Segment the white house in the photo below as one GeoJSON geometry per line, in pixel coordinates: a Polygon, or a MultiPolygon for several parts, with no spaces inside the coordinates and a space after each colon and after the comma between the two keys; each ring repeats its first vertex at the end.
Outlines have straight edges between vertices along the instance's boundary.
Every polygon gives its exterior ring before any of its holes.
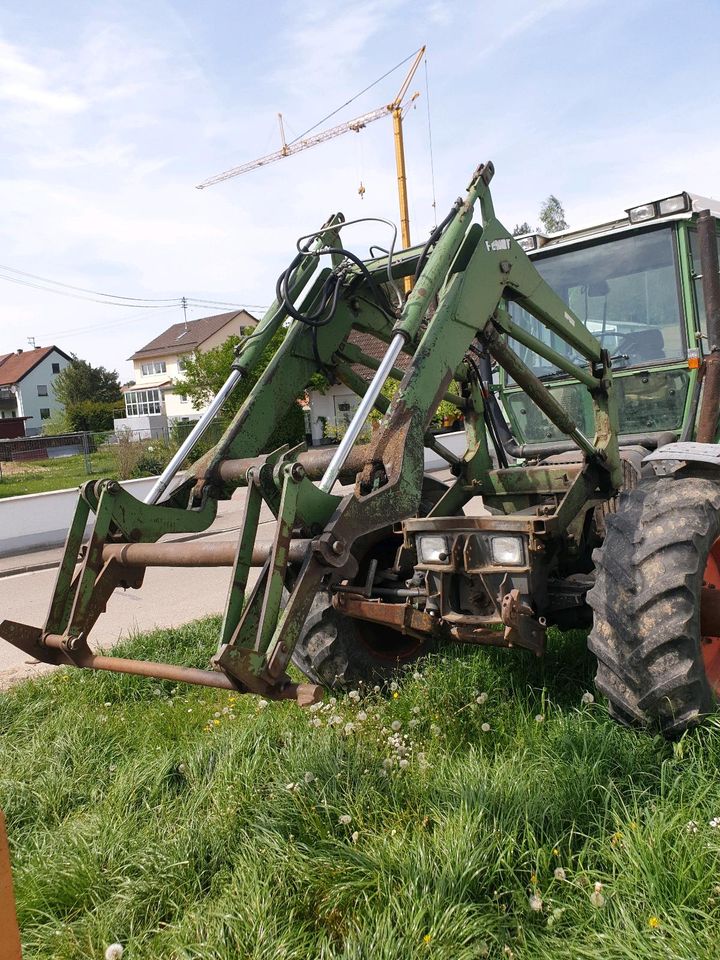
{"type": "Polygon", "coordinates": [[[50,418],[52,414],[63,408],[54,395],[53,383],[56,376],[71,363],[71,357],[55,346],[24,350],[20,349],[13,353],[0,355],[0,420],[23,418],[25,425],[25,434],[30,436],[42,433],[42,422],[50,418]]]}
{"type": "Polygon", "coordinates": [[[222,344],[231,335],[241,335],[245,328],[255,326],[258,320],[245,310],[240,310],[174,324],[140,349],[129,358],[133,363],[135,384],[124,388],[125,417],[114,421],[115,430],[128,429],[142,436],[163,436],[173,421],[196,421],[205,409],[196,408],[182,390],[184,359],[196,352],[205,352],[222,344]]]}

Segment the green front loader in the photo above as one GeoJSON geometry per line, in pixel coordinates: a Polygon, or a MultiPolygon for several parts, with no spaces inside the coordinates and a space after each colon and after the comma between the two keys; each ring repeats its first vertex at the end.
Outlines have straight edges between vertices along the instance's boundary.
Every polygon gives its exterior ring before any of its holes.
{"type": "Polygon", "coordinates": [[[225,386],[143,503],[110,479],[83,486],[44,627],[3,621],[0,636],[42,661],[226,687],[307,704],[321,697],[324,689],[383,683],[416,658],[451,642],[517,647],[543,655],[548,627],[592,626],[589,643],[598,660],[597,683],[618,720],[677,733],[712,709],[720,684],[720,451],[716,443],[720,389],[720,290],[715,217],[710,204],[685,193],[633,209],[621,220],[584,232],[514,238],[496,218],[489,189],[493,166],[477,168],[467,189],[423,246],[364,260],[343,245],[344,220],[339,214],[299,241],[297,254],[278,280],[275,303],[240,347],[225,386]],[[91,629],[116,587],[140,589],[147,566],[230,566],[230,586],[216,653],[207,671],[98,655],[88,645],[91,629]],[[358,394],[359,405],[338,447],[268,449],[274,430],[316,372],[358,394]],[[250,373],[276,331],[290,322],[282,344],[215,448],[182,471],[190,453],[239,381],[250,373]],[[165,534],[208,531],[220,501],[240,487],[245,513],[236,544],[163,541],[165,534]],[[465,424],[465,452],[453,453],[430,428],[440,402],[452,403],[465,424]],[[447,464],[451,480],[443,483],[423,471],[427,448],[447,464]],[[256,537],[263,504],[278,518],[271,544],[256,537]],[[309,682],[292,683],[288,671],[292,661],[309,682]],[[380,419],[365,443],[370,412],[380,419]],[[95,520],[87,543],[83,535],[91,514],[95,520]],[[385,384],[400,383],[390,400],[385,384]]]}

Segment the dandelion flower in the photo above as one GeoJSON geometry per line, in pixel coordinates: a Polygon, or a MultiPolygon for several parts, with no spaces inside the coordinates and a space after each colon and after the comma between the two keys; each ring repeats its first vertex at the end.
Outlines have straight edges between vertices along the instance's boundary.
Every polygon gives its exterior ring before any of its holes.
{"type": "Polygon", "coordinates": [[[379,693],[381,688],[380,687],[379,685],[374,685],[373,690],[375,693],[379,693]]]}
{"type": "Polygon", "coordinates": [[[257,704],[257,706],[259,710],[263,710],[269,705],[268,701],[264,699],[260,699],[257,704]]]}
{"type": "Polygon", "coordinates": [[[656,916],[651,916],[648,920],[648,926],[652,929],[657,929],[660,925],[660,919],[656,916]]]}
{"type": "Polygon", "coordinates": [[[412,707],[412,713],[418,716],[421,712],[421,707],[416,705],[412,707]]]}
{"type": "Polygon", "coordinates": [[[398,699],[399,697],[399,693],[396,691],[394,691],[392,697],[393,695],[393,699],[398,699]]]}
{"type": "Polygon", "coordinates": [[[482,724],[481,728],[482,732],[486,732],[484,733],[490,732],[491,727],[489,723],[486,722],[482,724]]]}
{"type": "Polygon", "coordinates": [[[399,767],[402,769],[406,769],[409,765],[409,761],[404,758],[399,761],[399,767]]]}
{"type": "Polygon", "coordinates": [[[537,894],[532,894],[529,898],[529,903],[530,909],[534,912],[538,912],[542,911],[543,903],[542,898],[537,894]]]}
{"type": "Polygon", "coordinates": [[[591,692],[587,691],[581,696],[581,704],[586,705],[592,705],[595,701],[594,695],[591,692]]]}
{"type": "Polygon", "coordinates": [[[397,682],[393,681],[390,683],[390,687],[389,687],[392,692],[394,692],[398,690],[398,686],[397,682]]]}
{"type": "Polygon", "coordinates": [[[413,679],[417,681],[421,680],[422,679],[422,675],[419,671],[415,671],[413,675],[413,679]]]}
{"type": "Polygon", "coordinates": [[[602,908],[605,902],[605,898],[601,891],[603,885],[599,882],[595,882],[594,889],[589,898],[592,905],[597,908],[602,908]]]}
{"type": "Polygon", "coordinates": [[[559,851],[559,850],[556,846],[554,849],[553,847],[552,854],[553,856],[558,857],[560,852],[559,851]]]}
{"type": "Polygon", "coordinates": [[[180,774],[184,774],[186,771],[186,766],[184,763],[180,763],[177,769],[180,774]]]}
{"type": "Polygon", "coordinates": [[[488,695],[485,691],[476,696],[476,702],[478,705],[482,705],[486,703],[488,699],[488,695]]]}
{"type": "Polygon", "coordinates": [[[430,733],[435,736],[439,735],[441,731],[441,728],[436,724],[432,724],[430,727],[430,733]]]}
{"type": "Polygon", "coordinates": [[[423,941],[426,945],[430,943],[432,939],[432,935],[428,933],[424,935],[423,940],[423,941]]]}
{"type": "Polygon", "coordinates": [[[391,724],[391,729],[395,732],[399,732],[402,727],[402,722],[399,720],[394,720],[391,724]]]}
{"type": "Polygon", "coordinates": [[[554,871],[554,876],[556,880],[561,881],[566,881],[566,874],[565,870],[561,867],[557,867],[554,871]]]}
{"type": "Polygon", "coordinates": [[[354,730],[354,724],[351,722],[349,722],[345,724],[344,728],[344,732],[346,736],[350,735],[354,730]]]}
{"type": "Polygon", "coordinates": [[[355,702],[359,701],[360,697],[359,691],[355,690],[351,690],[348,694],[348,698],[351,700],[355,702]]]}
{"type": "Polygon", "coordinates": [[[107,947],[104,955],[106,960],[121,960],[124,952],[124,948],[122,944],[118,943],[114,943],[107,947]]]}
{"type": "Polygon", "coordinates": [[[338,824],[343,826],[347,826],[351,823],[352,817],[347,814],[342,814],[338,819],[338,824]]]}
{"type": "Polygon", "coordinates": [[[539,724],[544,722],[545,717],[541,714],[537,714],[535,717],[535,721],[539,724]]]}
{"type": "Polygon", "coordinates": [[[306,784],[312,783],[315,779],[315,774],[309,771],[304,774],[303,778],[306,784]]]}
{"type": "Polygon", "coordinates": [[[357,720],[361,722],[363,722],[368,719],[367,718],[367,713],[364,711],[359,711],[357,715],[357,720]]]}

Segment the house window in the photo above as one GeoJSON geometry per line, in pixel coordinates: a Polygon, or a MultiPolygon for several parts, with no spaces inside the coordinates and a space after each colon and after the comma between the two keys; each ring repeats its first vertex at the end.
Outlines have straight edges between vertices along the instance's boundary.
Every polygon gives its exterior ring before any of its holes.
{"type": "Polygon", "coordinates": [[[47,385],[41,384],[37,384],[37,395],[43,397],[48,396],[48,390],[47,385]]]}
{"type": "Polygon", "coordinates": [[[186,371],[188,363],[188,358],[185,356],[183,356],[178,359],[178,369],[181,371],[186,371]]]}
{"type": "Polygon", "coordinates": [[[162,403],[160,390],[147,390],[129,391],[125,393],[125,400],[126,416],[135,416],[162,413],[162,403]]]}
{"type": "Polygon", "coordinates": [[[40,408],[40,416],[41,420],[46,420],[50,419],[50,408],[40,408]]]}
{"type": "Polygon", "coordinates": [[[52,373],[55,374],[59,374],[60,372],[60,364],[55,362],[53,363],[52,364],[52,373]]]}
{"type": "Polygon", "coordinates": [[[146,376],[166,372],[166,361],[154,361],[142,365],[142,374],[146,376]]]}

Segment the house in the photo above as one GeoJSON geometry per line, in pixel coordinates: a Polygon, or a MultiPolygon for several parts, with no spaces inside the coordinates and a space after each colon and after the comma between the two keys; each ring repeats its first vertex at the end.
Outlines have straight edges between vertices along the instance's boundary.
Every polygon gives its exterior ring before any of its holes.
{"type": "MultiPolygon", "coordinates": [[[[307,391],[308,403],[306,421],[309,417],[309,431],[314,445],[335,441],[340,438],[349,424],[360,402],[360,397],[344,384],[338,383],[328,387],[325,391],[313,390],[307,391]]],[[[347,341],[368,357],[379,362],[384,357],[388,345],[369,333],[352,330],[347,341]]],[[[369,383],[376,371],[360,363],[352,363],[352,370],[369,383]]],[[[397,367],[404,371],[410,362],[409,355],[401,354],[397,362],[397,367]]]]}
{"type": "Polygon", "coordinates": [[[62,406],[54,396],[53,383],[56,376],[72,362],[71,357],[54,345],[26,350],[19,349],[13,353],[0,355],[0,429],[4,436],[36,435],[42,433],[42,421],[49,419],[53,413],[62,410],[62,406]],[[24,429],[19,428],[18,421],[24,424],[24,429]],[[2,421],[15,421],[5,423],[3,428],[2,421]]]}
{"type": "Polygon", "coordinates": [[[133,363],[135,383],[124,388],[125,418],[113,420],[115,430],[129,429],[139,436],[161,436],[166,434],[169,427],[176,421],[196,421],[202,414],[205,408],[196,408],[182,390],[184,359],[197,351],[205,352],[222,344],[231,335],[241,335],[245,329],[256,325],[257,319],[244,309],[174,324],[137,351],[129,358],[133,363]]]}

